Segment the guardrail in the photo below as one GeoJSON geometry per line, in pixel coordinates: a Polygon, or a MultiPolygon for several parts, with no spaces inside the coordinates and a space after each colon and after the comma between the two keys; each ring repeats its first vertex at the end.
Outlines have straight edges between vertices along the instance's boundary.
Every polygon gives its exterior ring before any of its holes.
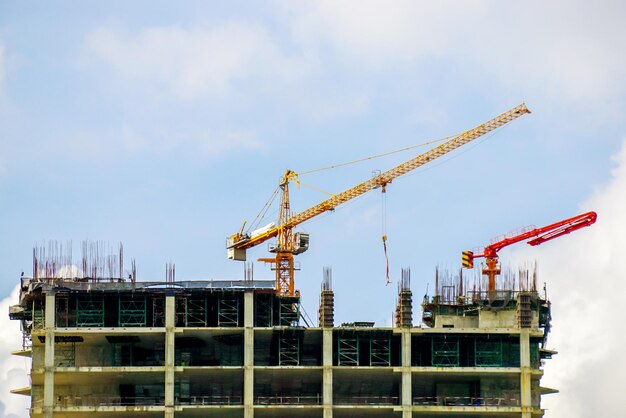
{"type": "Polygon", "coordinates": [[[257,397],[255,401],[255,405],[321,405],[322,401],[322,398],[320,394],[315,395],[317,396],[261,396],[257,397]]]}
{"type": "MultiPolygon", "coordinates": [[[[87,396],[71,395],[61,395],[56,397],[54,404],[55,407],[65,408],[76,407],[91,407],[114,406],[164,406],[164,398],[157,396],[128,397],[88,395],[87,396]]],[[[33,401],[33,407],[43,407],[43,399],[33,401]]]]}
{"type": "Polygon", "coordinates": [[[399,397],[391,396],[344,396],[342,397],[335,397],[333,403],[337,405],[399,405],[399,397]]]}
{"type": "Polygon", "coordinates": [[[444,397],[413,397],[413,405],[442,406],[519,406],[520,404],[519,399],[508,397],[453,397],[448,396],[444,397]]]}
{"type": "Polygon", "coordinates": [[[191,396],[189,397],[178,397],[174,400],[176,405],[188,405],[192,406],[199,405],[242,405],[242,396],[191,396]]]}

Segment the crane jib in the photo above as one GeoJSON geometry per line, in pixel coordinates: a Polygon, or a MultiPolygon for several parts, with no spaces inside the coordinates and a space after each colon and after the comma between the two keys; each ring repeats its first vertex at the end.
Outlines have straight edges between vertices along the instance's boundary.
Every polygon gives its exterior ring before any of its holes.
{"type": "Polygon", "coordinates": [[[470,130],[466,131],[431,149],[370,179],[329,198],[310,208],[295,215],[291,215],[289,197],[289,184],[290,180],[298,183],[297,174],[288,170],[285,174],[280,185],[282,192],[278,225],[252,236],[240,232],[231,236],[227,240],[228,257],[235,260],[246,261],[246,250],[277,236],[277,244],[269,249],[276,254],[274,259],[260,259],[273,264],[276,275],[276,294],[293,296],[295,291],[294,282],[294,256],[307,250],[309,241],[308,234],[294,234],[293,229],[298,225],[316,216],[332,209],[378,187],[384,188],[395,179],[468,143],[506,124],[526,113],[531,113],[522,102],[522,104],[470,130]]]}
{"type": "Polygon", "coordinates": [[[444,143],[431,149],[372,178],[327,199],[312,207],[290,217],[281,225],[272,228],[258,235],[251,236],[243,236],[237,233],[231,238],[226,248],[246,250],[277,236],[280,228],[285,229],[290,229],[320,214],[334,209],[338,206],[351,200],[377,187],[384,186],[399,177],[464,145],[530,112],[527,106],[523,103],[474,128],[457,135],[444,143]]]}
{"type": "Polygon", "coordinates": [[[458,135],[446,142],[404,163],[398,165],[385,172],[334,196],[306,210],[291,217],[284,226],[288,228],[296,226],[317,215],[334,208],[348,201],[377,187],[386,185],[395,179],[480,137],[531,111],[523,103],[474,128],[458,135]]]}

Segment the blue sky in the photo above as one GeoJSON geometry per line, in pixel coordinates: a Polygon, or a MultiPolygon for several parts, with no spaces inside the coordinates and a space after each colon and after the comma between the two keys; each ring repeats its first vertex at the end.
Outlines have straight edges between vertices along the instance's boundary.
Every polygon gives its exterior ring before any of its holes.
{"type": "MultiPolygon", "coordinates": [[[[626,48],[623,5],[618,1],[530,2],[510,4],[488,1],[426,3],[411,1],[227,2],[123,2],[89,3],[70,1],[32,4],[0,3],[0,275],[0,295],[6,297],[16,285],[21,271],[31,272],[31,248],[47,239],[73,240],[76,248],[85,239],[124,243],[126,256],[136,258],[140,280],[163,280],[166,261],[176,262],[177,279],[241,278],[243,265],[225,259],[224,237],[237,231],[244,219],[252,220],[276,186],[284,170],[304,171],[417,144],[466,130],[525,100],[532,112],[482,142],[390,185],[387,195],[387,232],[392,279],[399,276],[401,267],[411,267],[416,303],[433,280],[436,265],[457,268],[461,250],[483,245],[494,236],[527,224],[543,225],[578,213],[611,181],[624,135],[626,48]]],[[[296,279],[309,314],[315,317],[323,266],[333,266],[338,321],[370,320],[385,325],[394,309],[396,286],[385,286],[380,193],[373,192],[300,228],[311,234],[311,250],[299,257],[303,267],[296,279]]],[[[301,179],[322,189],[336,193],[415,154],[405,153],[301,179]]],[[[300,211],[326,196],[305,188],[292,192],[292,207],[300,211]]],[[[255,278],[272,278],[270,271],[260,264],[255,267],[255,278]]],[[[252,259],[265,256],[264,247],[249,252],[252,259]]]]}

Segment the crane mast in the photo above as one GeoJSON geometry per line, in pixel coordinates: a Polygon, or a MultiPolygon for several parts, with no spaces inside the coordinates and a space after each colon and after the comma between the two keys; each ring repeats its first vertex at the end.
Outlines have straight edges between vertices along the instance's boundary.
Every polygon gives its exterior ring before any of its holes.
{"type": "Polygon", "coordinates": [[[539,228],[534,228],[522,233],[511,236],[497,241],[485,247],[482,253],[474,254],[470,251],[463,251],[462,260],[463,267],[473,268],[473,259],[484,257],[486,267],[482,268],[482,273],[488,277],[488,289],[489,295],[493,295],[496,289],[496,276],[500,274],[501,270],[498,266],[498,252],[502,249],[513,244],[523,241],[528,240],[527,243],[532,246],[537,246],[543,243],[570,233],[582,228],[590,226],[595,223],[597,216],[596,212],[591,211],[539,228]]]}
{"type": "Polygon", "coordinates": [[[294,239],[293,228],[285,226],[292,215],[290,207],[289,186],[290,176],[295,173],[287,170],[279,186],[282,192],[279,213],[279,219],[277,237],[277,247],[273,250],[276,254],[275,258],[263,258],[258,260],[275,264],[273,265],[276,272],[276,285],[278,293],[292,296],[295,292],[295,286],[293,278],[295,269],[294,256],[294,239]]]}
{"type": "Polygon", "coordinates": [[[308,247],[308,234],[293,233],[293,229],[298,225],[318,215],[331,210],[369,191],[379,187],[384,191],[387,185],[395,179],[447,154],[452,151],[479,138],[531,111],[522,103],[488,121],[458,135],[424,153],[417,156],[386,171],[327,199],[295,215],[291,213],[289,198],[289,181],[298,182],[298,174],[290,170],[286,171],[280,183],[281,194],[280,214],[277,226],[272,226],[257,233],[250,235],[240,232],[230,236],[227,241],[228,258],[242,261],[246,259],[246,250],[277,236],[277,245],[269,250],[277,255],[273,258],[263,258],[258,260],[272,263],[273,268],[276,272],[276,292],[281,295],[294,295],[294,255],[304,252],[308,247]]]}

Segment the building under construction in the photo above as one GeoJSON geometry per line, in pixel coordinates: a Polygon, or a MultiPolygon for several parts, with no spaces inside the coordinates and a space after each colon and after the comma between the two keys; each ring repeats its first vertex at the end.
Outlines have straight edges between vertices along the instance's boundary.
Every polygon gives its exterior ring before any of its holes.
{"type": "Polygon", "coordinates": [[[480,276],[471,283],[461,276],[437,273],[434,296],[424,296],[422,321],[413,318],[413,303],[408,269],[402,272],[393,327],[377,327],[367,322],[334,324],[334,298],[329,270],[323,277],[317,326],[307,326],[301,319],[300,297],[277,294],[275,281],[255,281],[250,273],[239,281],[175,281],[174,267],[169,265],[165,282],[136,282],[134,265],[130,277],[122,277],[121,250],[118,257],[84,257],[81,278],[71,269],[55,267],[69,260],[46,261],[36,252],[33,277],[21,277],[20,303],[10,308],[10,317],[22,322],[24,346],[13,354],[32,357],[31,386],[12,391],[31,397],[31,417],[81,417],[93,414],[104,417],[304,417],[308,418],[387,417],[541,417],[540,396],[551,391],[540,386],[542,360],[554,353],[543,348],[550,322],[550,304],[538,291],[533,273],[522,272],[506,275],[495,291],[489,291],[480,276]]]}
{"type": "MultiPolygon", "coordinates": [[[[378,327],[368,322],[335,323],[330,271],[324,273],[317,326],[302,320],[299,295],[294,286],[295,256],[309,249],[309,235],[293,230],[299,225],[375,189],[384,192],[394,180],[469,143],[530,112],[523,103],[474,128],[445,139],[432,149],[295,214],[290,209],[289,182],[300,184],[299,174],[287,169],[276,191],[246,231],[246,223],[227,239],[228,258],[245,261],[247,250],[276,238],[269,248],[274,257],[259,259],[272,265],[276,280],[257,282],[247,268],[242,281],[176,281],[174,265],[167,265],[165,282],[138,282],[134,262],[129,275],[123,268],[123,252],[107,254],[102,244],[83,244],[83,258],[77,265],[72,262],[71,249],[52,245],[34,250],[33,277],[21,277],[20,303],[10,308],[10,318],[21,321],[24,347],[13,354],[32,357],[31,386],[13,391],[31,397],[30,416],[71,418],[97,414],[103,417],[372,418],[395,417],[542,417],[540,397],[553,390],[540,387],[542,361],[555,353],[544,348],[550,322],[550,307],[546,296],[538,293],[534,274],[519,272],[498,280],[497,252],[503,247],[532,237],[528,244],[537,245],[595,222],[595,212],[503,239],[486,247],[482,253],[463,252],[463,266],[472,268],[474,258],[485,257],[487,282],[479,275],[470,283],[460,275],[436,274],[434,296],[424,296],[421,320],[414,320],[409,271],[404,271],[400,281],[394,327],[378,327]],[[280,196],[278,221],[259,227],[276,197],[280,196]]],[[[386,254],[386,233],[382,242],[386,254]]]]}

